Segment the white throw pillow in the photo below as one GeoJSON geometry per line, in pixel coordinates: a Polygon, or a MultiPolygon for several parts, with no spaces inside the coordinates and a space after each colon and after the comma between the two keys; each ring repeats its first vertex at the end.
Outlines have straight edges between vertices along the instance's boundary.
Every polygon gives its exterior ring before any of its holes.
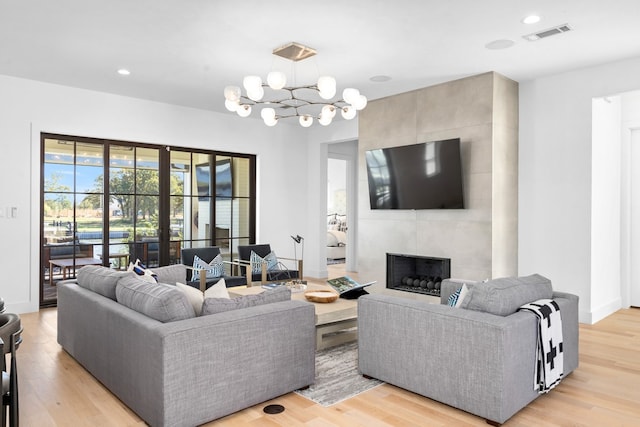
{"type": "Polygon", "coordinates": [[[202,306],[205,298],[224,298],[229,299],[230,297],[227,290],[225,280],[221,279],[215,284],[207,289],[204,293],[198,289],[182,283],[176,283],[176,287],[182,291],[192,305],[197,316],[200,316],[202,310],[202,306]]]}
{"type": "Polygon", "coordinates": [[[460,306],[462,303],[467,294],[468,294],[469,290],[466,284],[463,284],[456,302],[455,307],[460,307],[460,306]]]}

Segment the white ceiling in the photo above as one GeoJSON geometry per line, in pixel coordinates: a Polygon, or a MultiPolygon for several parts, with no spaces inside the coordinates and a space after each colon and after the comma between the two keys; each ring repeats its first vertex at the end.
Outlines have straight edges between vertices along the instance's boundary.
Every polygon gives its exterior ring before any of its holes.
{"type": "Polygon", "coordinates": [[[349,86],[359,88],[370,100],[488,71],[495,71],[520,82],[551,74],[640,55],[640,0],[449,0],[358,0],[340,1],[276,0],[0,0],[0,74],[211,110],[224,111],[223,87],[230,84],[240,85],[245,74],[257,74],[263,77],[273,68],[291,72],[291,63],[270,54],[274,48],[295,41],[317,49],[318,56],[296,64],[295,72],[297,84],[312,84],[320,73],[336,76],[339,90],[349,86]],[[573,31],[534,42],[523,40],[522,35],[569,23],[573,31]],[[490,50],[484,47],[489,41],[511,39],[516,43],[508,49],[490,50]],[[543,18],[538,24],[524,25],[520,20],[530,13],[538,14],[543,18]],[[390,75],[391,80],[382,84],[369,81],[375,75],[390,75]],[[115,73],[118,68],[129,68],[131,75],[124,77],[115,73]]]}

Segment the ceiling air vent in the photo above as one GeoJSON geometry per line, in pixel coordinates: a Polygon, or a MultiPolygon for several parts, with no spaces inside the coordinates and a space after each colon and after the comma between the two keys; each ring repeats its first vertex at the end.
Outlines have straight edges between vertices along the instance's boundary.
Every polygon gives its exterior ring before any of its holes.
{"type": "Polygon", "coordinates": [[[561,34],[567,32],[571,30],[570,26],[567,23],[562,25],[543,30],[538,32],[523,36],[523,38],[529,41],[534,41],[538,40],[552,36],[561,34]]]}

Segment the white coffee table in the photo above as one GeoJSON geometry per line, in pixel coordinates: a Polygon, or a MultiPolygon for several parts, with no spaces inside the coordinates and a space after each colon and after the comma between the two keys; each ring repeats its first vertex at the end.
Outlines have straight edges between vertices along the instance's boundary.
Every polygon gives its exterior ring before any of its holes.
{"type": "MultiPolygon", "coordinates": [[[[350,300],[339,298],[335,301],[330,303],[315,303],[309,302],[315,306],[316,328],[316,349],[319,350],[347,342],[353,341],[357,339],[357,300],[350,300]]],[[[231,297],[257,294],[266,290],[260,286],[253,286],[255,287],[243,288],[232,287],[227,289],[231,297]]],[[[309,284],[306,290],[332,290],[331,286],[325,285],[309,284]]],[[[292,299],[305,300],[304,292],[292,293],[292,299]]]]}

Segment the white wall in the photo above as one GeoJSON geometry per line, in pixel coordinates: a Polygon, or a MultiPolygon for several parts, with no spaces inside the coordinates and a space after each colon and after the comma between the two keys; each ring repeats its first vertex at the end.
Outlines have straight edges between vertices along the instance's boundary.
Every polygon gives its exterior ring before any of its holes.
{"type": "Polygon", "coordinates": [[[347,190],[347,204],[346,209],[348,230],[347,235],[346,260],[345,267],[347,272],[354,271],[358,271],[358,247],[357,243],[358,229],[358,199],[358,190],[357,186],[358,180],[358,141],[354,140],[338,143],[332,143],[328,144],[328,155],[329,159],[340,159],[346,163],[345,179],[346,178],[345,186],[347,190]]]}
{"type": "Polygon", "coordinates": [[[637,279],[640,275],[640,268],[636,258],[640,244],[640,215],[638,215],[637,204],[639,199],[633,197],[632,193],[637,196],[640,183],[637,163],[631,159],[637,159],[638,147],[631,151],[631,144],[639,144],[638,139],[632,140],[632,131],[636,138],[640,128],[640,90],[635,92],[625,93],[620,96],[622,117],[621,122],[622,156],[621,173],[622,177],[621,192],[622,209],[621,221],[622,225],[621,240],[621,288],[622,306],[627,308],[631,305],[640,306],[640,284],[637,279]],[[632,185],[632,177],[635,178],[632,185]]]}
{"type": "Polygon", "coordinates": [[[307,190],[305,194],[307,206],[306,212],[308,212],[305,240],[305,247],[304,274],[313,277],[326,278],[328,274],[326,267],[326,229],[327,173],[328,143],[344,142],[357,139],[358,131],[358,118],[349,121],[343,120],[334,122],[329,127],[317,126],[308,129],[307,140],[307,162],[305,166],[307,170],[307,190]]]}
{"type": "Polygon", "coordinates": [[[268,128],[260,120],[242,119],[231,114],[227,115],[21,79],[0,76],[0,143],[2,163],[0,170],[0,208],[17,207],[17,218],[0,217],[0,233],[4,244],[0,245],[0,271],[4,271],[4,279],[0,283],[0,296],[4,298],[9,311],[20,313],[37,310],[39,303],[39,253],[40,133],[45,132],[197,148],[256,154],[258,161],[258,242],[270,242],[279,255],[294,257],[290,234],[304,234],[307,226],[307,205],[303,198],[294,211],[288,207],[307,191],[307,134],[295,126],[286,125],[268,128]]]}
{"type": "Polygon", "coordinates": [[[621,307],[621,289],[619,285],[621,277],[621,193],[620,189],[621,179],[621,102],[619,97],[606,97],[592,100],[592,171],[591,230],[592,237],[591,248],[592,269],[591,274],[591,298],[592,304],[590,320],[594,323],[621,307]]]}
{"type": "MultiPolygon", "coordinates": [[[[551,279],[555,289],[580,295],[580,322],[591,323],[608,314],[605,310],[613,310],[610,304],[615,302],[615,291],[611,292],[606,288],[620,286],[607,280],[592,282],[592,272],[605,271],[604,259],[592,259],[592,227],[608,227],[598,221],[592,224],[592,98],[640,89],[640,57],[627,60],[541,78],[520,84],[519,208],[519,274],[541,273],[551,279]],[[593,296],[607,300],[594,300],[593,296]]],[[[601,235],[599,230],[594,234],[601,235]]]]}

